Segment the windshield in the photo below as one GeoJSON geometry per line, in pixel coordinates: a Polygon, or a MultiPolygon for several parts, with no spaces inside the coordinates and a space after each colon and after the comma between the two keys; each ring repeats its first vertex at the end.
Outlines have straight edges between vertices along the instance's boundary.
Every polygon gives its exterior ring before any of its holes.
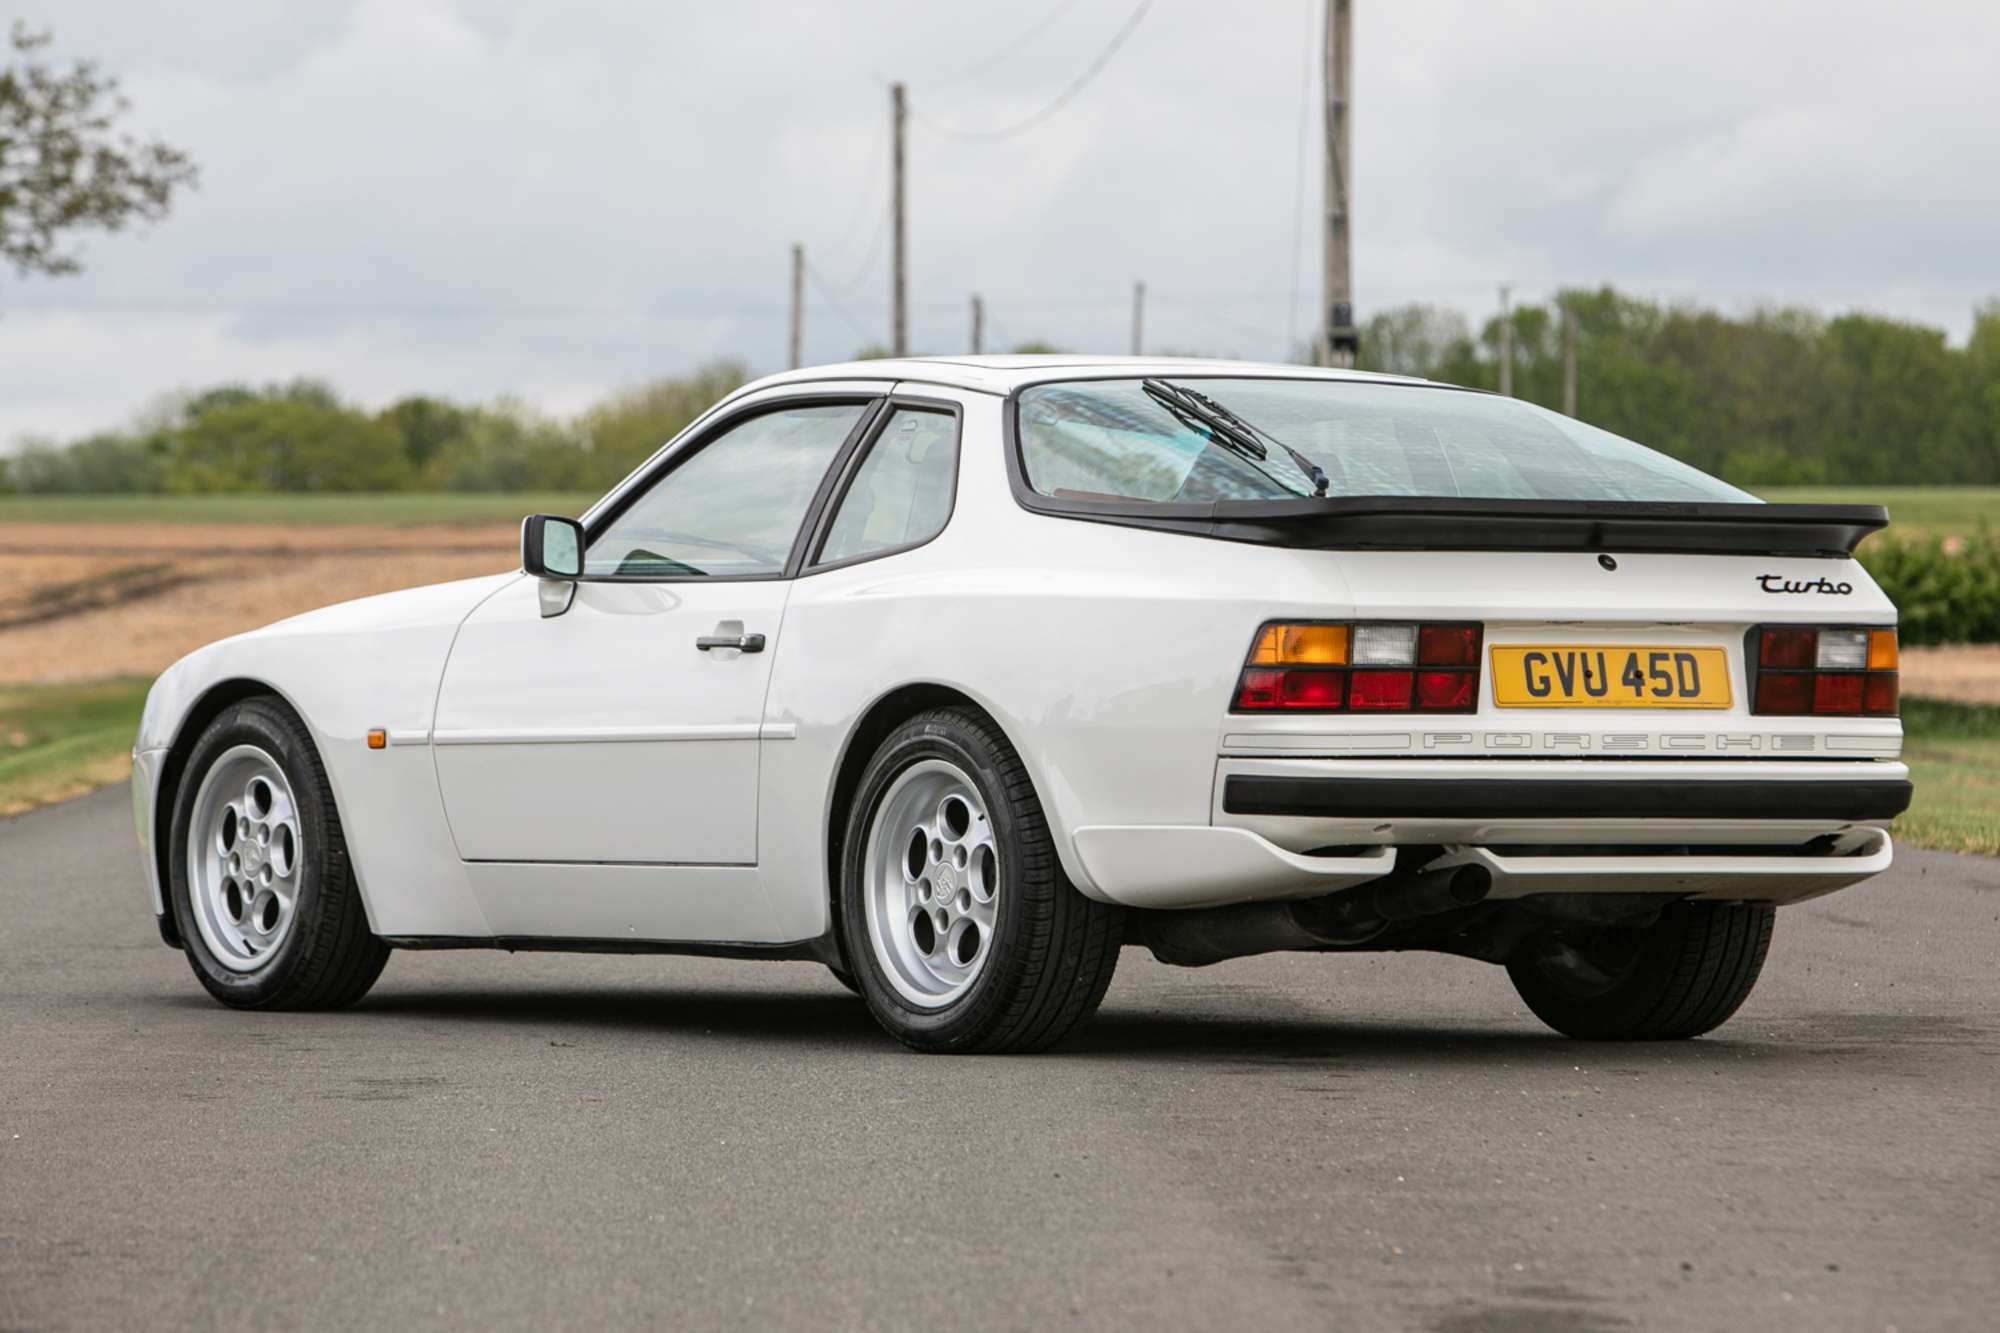
{"type": "MultiPolygon", "coordinates": [[[[1329,496],[1415,496],[1542,500],[1757,502],[1755,497],[1642,445],[1519,400],[1432,386],[1324,380],[1240,379],[1178,376],[1174,383],[1192,385],[1236,416],[1312,460],[1327,474],[1329,496]]],[[[1307,487],[1292,486],[1184,422],[1131,379],[1048,384],[1025,389],[1019,397],[1018,435],[1027,479],[1036,491],[1057,499],[1165,502],[1299,498],[1307,487]]]]}

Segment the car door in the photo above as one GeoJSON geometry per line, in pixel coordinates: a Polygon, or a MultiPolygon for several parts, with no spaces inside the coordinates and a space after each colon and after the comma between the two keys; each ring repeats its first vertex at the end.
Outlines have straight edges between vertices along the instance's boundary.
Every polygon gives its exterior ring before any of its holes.
{"type": "Polygon", "coordinates": [[[659,473],[589,523],[583,573],[564,609],[562,590],[527,577],[489,599],[463,623],[446,664],[432,733],[445,814],[466,862],[705,867],[750,866],[758,860],[757,807],[760,727],[771,665],[782,648],[781,619],[806,517],[831,470],[876,409],[875,399],[855,397],[769,402],[732,417],[668,458],[659,473]]]}

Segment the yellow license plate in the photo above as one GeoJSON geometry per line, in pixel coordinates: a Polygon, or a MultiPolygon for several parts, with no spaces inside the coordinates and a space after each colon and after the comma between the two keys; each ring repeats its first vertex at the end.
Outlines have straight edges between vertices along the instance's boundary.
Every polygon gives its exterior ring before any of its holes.
{"type": "Polygon", "coordinates": [[[1721,709],[1732,703],[1727,652],[1717,647],[1661,648],[1646,646],[1525,646],[1493,646],[1490,651],[1494,702],[1501,707],[1600,707],[1721,709]]]}

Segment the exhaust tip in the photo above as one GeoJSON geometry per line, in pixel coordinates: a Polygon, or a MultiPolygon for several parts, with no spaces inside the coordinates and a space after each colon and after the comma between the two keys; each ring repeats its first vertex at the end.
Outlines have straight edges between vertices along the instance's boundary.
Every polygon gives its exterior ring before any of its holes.
{"type": "Polygon", "coordinates": [[[1447,885],[1447,892],[1453,901],[1462,906],[1471,906],[1484,900],[1490,891],[1492,884],[1492,874],[1486,866],[1475,864],[1468,864],[1457,868],[1452,874],[1447,885]]]}

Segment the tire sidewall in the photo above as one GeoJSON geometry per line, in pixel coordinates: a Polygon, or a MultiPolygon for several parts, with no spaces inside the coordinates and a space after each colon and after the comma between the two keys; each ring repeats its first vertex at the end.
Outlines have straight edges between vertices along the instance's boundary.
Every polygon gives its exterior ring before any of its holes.
{"type": "Polygon", "coordinates": [[[169,852],[170,906],[192,968],[205,987],[224,1003],[237,1007],[262,1007],[279,1001],[297,980],[319,931],[325,887],[331,874],[345,875],[346,866],[317,759],[303,730],[267,701],[253,700],[233,705],[212,721],[191,752],[176,793],[169,852]],[[231,747],[254,744],[276,759],[291,787],[305,849],[292,925],[283,943],[261,967],[247,973],[230,969],[216,957],[201,932],[192,903],[188,864],[193,807],[198,790],[214,762],[231,747]]]}
{"type": "Polygon", "coordinates": [[[914,720],[888,737],[867,767],[850,812],[843,842],[840,906],[846,955],[862,994],[882,1020],[908,1041],[932,1048],[970,1045],[1004,1015],[1023,969],[1019,942],[1027,915],[1025,899],[1035,888],[1027,874],[1026,839],[1047,834],[1042,828],[1025,829],[1023,815],[1008,798],[996,757],[982,736],[947,719],[933,716],[914,720]],[[999,844],[1001,874],[997,926],[986,963],[972,986],[953,1002],[938,1008],[922,1008],[906,1000],[889,981],[868,930],[865,881],[869,834],[881,801],[894,780],[914,764],[937,758],[960,767],[975,783],[999,844]]]}

